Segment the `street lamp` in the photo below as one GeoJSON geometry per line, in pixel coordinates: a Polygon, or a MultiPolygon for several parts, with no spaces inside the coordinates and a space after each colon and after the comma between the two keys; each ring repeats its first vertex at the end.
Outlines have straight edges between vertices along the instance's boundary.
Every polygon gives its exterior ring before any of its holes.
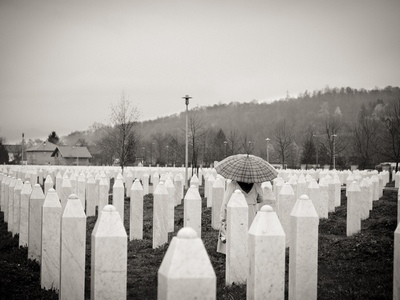
{"type": "Polygon", "coordinates": [[[267,144],[266,148],[267,154],[267,162],[269,162],[269,146],[268,148],[270,139],[268,138],[264,139],[266,140],[266,144],[267,144]]]}
{"type": "MultiPolygon", "coordinates": [[[[316,170],[318,167],[318,143],[313,143],[315,144],[316,152],[316,170]]],[[[317,138],[317,135],[314,134],[313,137],[314,139],[314,137],[317,138]]]]}
{"type": "Polygon", "coordinates": [[[168,167],[169,159],[169,145],[166,146],[167,152],[167,165],[168,167]]]}
{"type": "Polygon", "coordinates": [[[181,98],[185,99],[186,111],[186,124],[185,143],[185,178],[184,187],[187,188],[188,182],[188,111],[189,99],[193,98],[191,97],[190,97],[187,95],[181,98]]]}
{"type": "Polygon", "coordinates": [[[145,147],[143,146],[142,148],[143,152],[143,156],[142,163],[144,166],[145,158],[145,147]]]}
{"type": "Polygon", "coordinates": [[[222,142],[224,143],[225,149],[225,157],[227,157],[227,141],[222,142]]]}
{"type": "Polygon", "coordinates": [[[21,148],[21,163],[23,166],[24,162],[24,146],[25,142],[24,137],[24,133],[22,133],[22,137],[21,148]]]}
{"type": "Polygon", "coordinates": [[[335,137],[338,135],[334,134],[332,135],[333,141],[333,170],[335,170],[335,137]]]}
{"type": "Polygon", "coordinates": [[[152,160],[153,162],[152,157],[153,159],[152,151],[154,143],[153,141],[151,144],[151,150],[150,148],[151,152],[151,159],[150,163],[152,166],[152,160]]]}

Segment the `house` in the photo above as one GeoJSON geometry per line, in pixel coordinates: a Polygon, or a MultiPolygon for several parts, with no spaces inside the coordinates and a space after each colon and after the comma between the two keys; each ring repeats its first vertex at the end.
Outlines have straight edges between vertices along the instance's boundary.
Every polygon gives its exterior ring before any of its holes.
{"type": "Polygon", "coordinates": [[[57,146],[57,145],[52,143],[48,141],[46,141],[27,149],[26,152],[26,156],[27,164],[30,165],[41,165],[54,164],[54,157],[52,157],[52,153],[53,153],[57,146]]]}
{"type": "Polygon", "coordinates": [[[89,165],[89,159],[93,157],[91,155],[86,147],[70,146],[57,146],[53,152],[51,156],[54,157],[54,163],[57,165],[85,165],[85,166],[89,165]]]}

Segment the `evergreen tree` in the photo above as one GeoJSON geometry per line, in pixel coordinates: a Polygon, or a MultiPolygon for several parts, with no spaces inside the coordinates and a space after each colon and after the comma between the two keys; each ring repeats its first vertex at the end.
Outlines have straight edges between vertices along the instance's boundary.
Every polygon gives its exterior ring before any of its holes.
{"type": "Polygon", "coordinates": [[[59,140],[60,140],[59,136],[57,135],[55,131],[53,131],[49,134],[48,139],[48,141],[54,144],[59,144],[59,140]]]}

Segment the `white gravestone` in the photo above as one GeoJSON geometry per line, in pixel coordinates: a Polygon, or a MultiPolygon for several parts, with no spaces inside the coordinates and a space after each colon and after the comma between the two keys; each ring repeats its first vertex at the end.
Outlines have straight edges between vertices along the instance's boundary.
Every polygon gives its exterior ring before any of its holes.
{"type": "Polygon", "coordinates": [[[291,176],[288,182],[291,185],[295,195],[297,194],[297,184],[298,178],[294,176],[291,176]]]}
{"type": "Polygon", "coordinates": [[[130,194],[130,192],[134,178],[133,174],[129,171],[128,171],[125,182],[125,194],[126,194],[128,198],[130,194]]]}
{"type": "Polygon", "coordinates": [[[207,183],[207,207],[212,207],[212,187],[216,179],[215,178],[212,173],[208,176],[207,183]]]}
{"type": "Polygon", "coordinates": [[[0,195],[0,201],[1,211],[4,212],[5,210],[5,182],[7,181],[7,177],[6,174],[1,173],[2,175],[2,179],[0,181],[0,188],[1,186],[0,195]]]}
{"type": "Polygon", "coordinates": [[[277,215],[273,210],[271,206],[265,205],[261,209],[257,214],[248,232],[248,246],[249,272],[247,278],[247,299],[284,299],[285,269],[285,246],[286,240],[284,231],[277,215]]]}
{"type": "MultiPolygon", "coordinates": [[[[335,188],[336,188],[335,185],[334,180],[333,178],[327,179],[327,177],[324,177],[326,178],[322,178],[326,181],[328,188],[327,186],[328,194],[328,210],[329,212],[333,212],[335,211],[335,207],[337,206],[335,202],[335,193],[336,195],[335,188]]],[[[347,188],[349,187],[346,187],[346,195],[347,193],[347,188]]]]}
{"type": "Polygon", "coordinates": [[[149,176],[146,172],[144,175],[143,173],[143,180],[142,178],[143,188],[143,194],[145,195],[149,194],[149,176]]]}
{"type": "Polygon", "coordinates": [[[86,204],[85,206],[86,198],[86,179],[83,173],[78,177],[77,184],[77,195],[81,202],[83,208],[85,211],[86,204]]]}
{"type": "Polygon", "coordinates": [[[62,184],[63,178],[61,172],[59,171],[56,176],[56,180],[55,184],[56,182],[55,188],[56,186],[56,191],[59,197],[61,197],[62,193],[62,184]]]}
{"type": "Polygon", "coordinates": [[[113,205],[106,205],[103,209],[97,220],[91,236],[91,299],[127,299],[127,235],[123,223],[117,210],[113,205]]]}
{"type": "Polygon", "coordinates": [[[167,218],[168,214],[168,201],[169,195],[164,183],[158,183],[155,192],[154,190],[153,211],[153,242],[152,247],[154,249],[164,244],[168,241],[168,222],[167,218]]]}
{"type": "Polygon", "coordinates": [[[86,214],[88,217],[93,216],[95,216],[96,198],[98,195],[98,190],[96,187],[96,182],[94,178],[90,176],[87,180],[86,185],[86,214]]]}
{"type": "Polygon", "coordinates": [[[86,230],[86,216],[83,210],[80,199],[73,193],[68,199],[67,203],[62,215],[61,222],[61,241],[60,280],[60,288],[59,299],[84,299],[85,269],[86,230]]]}
{"type": "Polygon", "coordinates": [[[32,190],[32,189],[31,185],[29,181],[25,181],[25,182],[21,191],[20,217],[20,223],[19,242],[19,246],[23,247],[28,246],[28,242],[29,222],[29,200],[32,190]]]}
{"type": "Polygon", "coordinates": [[[45,196],[47,195],[47,191],[51,188],[53,188],[53,181],[51,176],[49,175],[47,175],[46,179],[45,177],[44,188],[44,192],[45,196]]]}
{"type": "Polygon", "coordinates": [[[234,283],[240,284],[245,283],[248,271],[248,254],[247,247],[248,221],[248,205],[243,194],[240,190],[236,190],[232,195],[227,206],[227,218],[226,241],[227,244],[226,249],[226,272],[225,281],[226,285],[230,285],[234,283]]]}
{"type": "Polygon", "coordinates": [[[296,199],[299,199],[301,195],[306,194],[307,192],[307,184],[303,175],[300,175],[298,180],[297,183],[296,199]]]}
{"type": "Polygon", "coordinates": [[[378,174],[377,177],[378,177],[379,189],[379,198],[383,196],[383,190],[384,186],[383,182],[383,178],[381,174],[378,174]]]}
{"type": "Polygon", "coordinates": [[[74,173],[72,173],[69,178],[70,183],[72,188],[71,193],[76,194],[77,194],[77,179],[74,173]]]}
{"type": "Polygon", "coordinates": [[[175,187],[172,180],[170,178],[166,179],[164,184],[167,189],[168,193],[168,217],[167,215],[168,221],[168,232],[174,232],[174,226],[175,206],[175,187]]]}
{"type": "Polygon", "coordinates": [[[42,187],[43,185],[43,170],[40,168],[38,172],[38,182],[42,187]]]}
{"type": "Polygon", "coordinates": [[[8,231],[13,233],[14,232],[13,228],[14,224],[14,188],[17,181],[18,180],[14,177],[12,177],[8,188],[8,220],[7,227],[8,231]]]}
{"type": "Polygon", "coordinates": [[[195,230],[198,237],[201,238],[201,215],[202,211],[201,210],[202,201],[197,187],[194,185],[187,190],[184,200],[184,222],[183,227],[190,227],[195,230]]]}
{"type": "Polygon", "coordinates": [[[286,247],[290,247],[290,232],[291,228],[290,223],[291,218],[290,215],[295,204],[296,200],[294,192],[290,184],[286,183],[280,188],[280,192],[278,196],[278,203],[277,205],[278,209],[277,214],[279,218],[283,228],[286,235],[286,247]]]}
{"type": "Polygon", "coordinates": [[[39,184],[35,184],[33,188],[30,196],[29,205],[29,215],[28,244],[28,258],[37,261],[40,265],[41,257],[41,234],[42,220],[41,216],[42,212],[42,208],[45,198],[43,191],[39,184]]]}
{"type": "Polygon", "coordinates": [[[117,210],[119,214],[123,224],[124,224],[124,192],[125,194],[124,186],[122,180],[118,179],[114,182],[113,188],[113,192],[112,203],[113,205],[117,210]]]}
{"type": "Polygon", "coordinates": [[[212,228],[218,230],[220,227],[220,218],[221,206],[223,201],[224,193],[225,193],[224,182],[221,178],[217,178],[214,183],[213,187],[212,188],[212,200],[213,198],[212,209],[211,224],[212,228]]]}
{"type": "Polygon", "coordinates": [[[190,186],[195,185],[198,189],[199,187],[199,180],[196,174],[195,174],[191,177],[190,182],[190,186]]]}
{"type": "MultiPolygon", "coordinates": [[[[267,205],[271,206],[274,211],[276,212],[277,208],[277,202],[275,197],[275,193],[272,190],[272,186],[270,182],[269,181],[267,182],[262,183],[262,186],[264,198],[265,200],[261,203],[257,204],[258,208],[257,210],[261,209],[262,206],[267,205]]],[[[297,190],[297,185],[296,188],[297,190]]]]}
{"type": "Polygon", "coordinates": [[[64,210],[67,203],[69,197],[72,193],[72,186],[68,177],[64,176],[62,181],[61,192],[60,198],[61,200],[62,209],[64,210]]]}
{"type": "Polygon", "coordinates": [[[400,224],[400,188],[398,191],[398,195],[397,199],[398,197],[397,206],[397,223],[400,224]]]}
{"type": "Polygon", "coordinates": [[[365,179],[362,179],[359,185],[359,187],[361,191],[361,196],[360,200],[361,200],[360,214],[361,220],[364,220],[368,218],[369,216],[369,209],[370,205],[369,201],[370,197],[369,192],[369,185],[367,179],[363,178],[365,179]]]}
{"type": "Polygon", "coordinates": [[[394,176],[395,184],[395,188],[399,188],[400,186],[400,171],[397,171],[394,176]]]}
{"type": "Polygon", "coordinates": [[[371,181],[373,186],[373,201],[379,200],[379,180],[377,176],[378,175],[374,175],[371,177],[371,181]]]}
{"type": "Polygon", "coordinates": [[[291,214],[291,245],[289,253],[289,299],[317,299],[317,282],[318,260],[318,230],[319,218],[311,200],[306,195],[302,195],[296,202],[291,214]]]}
{"type": "Polygon", "coordinates": [[[328,217],[328,203],[326,198],[322,198],[320,195],[320,191],[318,183],[314,180],[312,180],[309,185],[308,188],[308,194],[309,198],[313,203],[315,209],[320,219],[322,218],[327,219],[328,217]]]}
{"type": "Polygon", "coordinates": [[[61,214],[62,208],[56,191],[51,187],[47,192],[47,194],[42,209],[42,234],[41,257],[41,272],[40,270],[41,286],[42,289],[52,289],[59,290],[60,282],[60,234],[61,214]]]}
{"type": "Polygon", "coordinates": [[[38,183],[38,175],[36,170],[33,170],[30,175],[31,184],[33,185],[38,183]]]}
{"type": "Polygon", "coordinates": [[[328,192],[329,187],[328,183],[325,178],[322,178],[319,183],[319,188],[320,196],[322,203],[327,203],[328,208],[328,212],[334,212],[335,209],[334,202],[332,206],[331,207],[331,203],[329,201],[329,190],[328,192]]]}
{"type": "MultiPolygon", "coordinates": [[[[109,200],[108,197],[109,186],[107,181],[106,178],[101,178],[99,183],[98,208],[98,212],[103,211],[101,210],[105,207],[104,206],[108,205],[109,200]]],[[[117,179],[118,181],[118,176],[117,179]]],[[[120,176],[120,173],[119,174],[120,176]]]]}
{"type": "Polygon", "coordinates": [[[216,276],[203,243],[201,239],[192,228],[189,227],[180,229],[176,237],[173,237],[171,242],[159,268],[158,273],[158,290],[157,292],[159,300],[195,299],[213,300],[216,299],[216,276]]]}
{"type": "Polygon", "coordinates": [[[374,189],[373,184],[370,177],[367,177],[366,179],[368,183],[369,191],[368,196],[369,194],[369,210],[371,211],[373,207],[373,193],[374,195],[373,187],[374,189]]]}
{"type": "Polygon", "coordinates": [[[393,270],[393,299],[399,300],[400,298],[400,223],[398,223],[397,227],[394,233],[394,251],[393,270]]]}
{"type": "Polygon", "coordinates": [[[7,222],[8,222],[8,216],[9,198],[9,186],[11,179],[8,175],[4,181],[4,187],[3,185],[4,192],[4,199],[3,203],[4,210],[3,208],[4,216],[4,221],[7,222]]]}
{"type": "Polygon", "coordinates": [[[361,222],[360,213],[362,201],[362,194],[360,189],[356,181],[353,181],[350,185],[348,191],[347,207],[346,228],[346,235],[349,236],[353,235],[357,233],[361,230],[361,222]]]}
{"type": "Polygon", "coordinates": [[[184,196],[183,192],[184,190],[183,179],[181,174],[180,173],[174,176],[174,183],[176,190],[176,198],[175,206],[180,205],[184,196]]]}
{"type": "Polygon", "coordinates": [[[337,207],[341,205],[341,183],[339,178],[337,174],[334,174],[333,180],[334,186],[335,184],[334,196],[335,202],[335,206],[337,207]]]}
{"type": "Polygon", "coordinates": [[[156,170],[156,173],[155,171],[152,177],[153,189],[153,193],[154,195],[156,188],[157,190],[157,185],[159,184],[160,180],[159,174],[156,170]]]}
{"type": "Polygon", "coordinates": [[[346,198],[348,195],[348,190],[350,186],[354,180],[354,175],[355,174],[351,173],[347,176],[346,181],[346,198]]]}
{"type": "Polygon", "coordinates": [[[144,192],[141,184],[139,179],[135,179],[131,187],[130,196],[130,225],[129,238],[130,240],[137,239],[143,239],[143,200],[144,192]]]}
{"type": "Polygon", "coordinates": [[[20,230],[20,217],[21,197],[21,192],[23,187],[23,183],[21,179],[19,177],[16,182],[14,189],[14,200],[13,223],[14,221],[13,228],[13,233],[14,235],[19,234],[20,230]]]}

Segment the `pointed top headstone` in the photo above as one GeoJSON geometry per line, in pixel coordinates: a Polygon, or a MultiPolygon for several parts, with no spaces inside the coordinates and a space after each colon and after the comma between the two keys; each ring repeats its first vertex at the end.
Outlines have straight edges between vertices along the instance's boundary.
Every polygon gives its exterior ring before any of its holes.
{"type": "Polygon", "coordinates": [[[46,207],[57,207],[61,208],[61,204],[59,200],[59,198],[56,191],[52,188],[50,188],[47,192],[43,206],[46,207]]]}
{"type": "Polygon", "coordinates": [[[35,184],[32,189],[32,190],[30,198],[33,199],[45,199],[45,196],[40,185],[39,184],[35,184]]]}
{"type": "Polygon", "coordinates": [[[292,187],[289,183],[284,183],[281,189],[279,194],[282,195],[294,195],[294,191],[292,187]]]}

